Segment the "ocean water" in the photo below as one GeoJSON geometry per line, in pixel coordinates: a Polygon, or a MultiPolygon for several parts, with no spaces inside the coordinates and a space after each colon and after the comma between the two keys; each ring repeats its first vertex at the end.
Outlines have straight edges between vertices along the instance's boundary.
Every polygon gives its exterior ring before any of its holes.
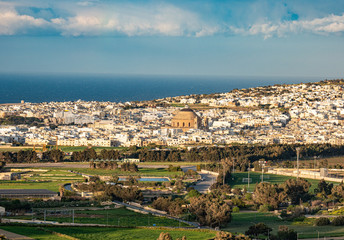
{"type": "Polygon", "coordinates": [[[0,76],[0,103],[17,103],[23,100],[27,102],[71,101],[75,101],[79,99],[87,101],[106,101],[119,102],[149,100],[166,97],[194,94],[206,94],[223,92],[227,92],[236,88],[240,89],[245,88],[278,84],[287,84],[311,82],[322,80],[321,78],[259,77],[222,77],[200,76],[142,76],[110,75],[100,74],[96,75],[58,74],[2,74],[0,76]]]}

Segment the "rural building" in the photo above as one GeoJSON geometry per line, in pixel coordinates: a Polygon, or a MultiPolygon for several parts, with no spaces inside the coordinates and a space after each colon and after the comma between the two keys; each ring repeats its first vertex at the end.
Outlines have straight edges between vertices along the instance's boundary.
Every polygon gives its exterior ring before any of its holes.
{"type": "Polygon", "coordinates": [[[16,180],[21,178],[21,177],[20,173],[10,172],[0,172],[0,180],[16,180]]]}

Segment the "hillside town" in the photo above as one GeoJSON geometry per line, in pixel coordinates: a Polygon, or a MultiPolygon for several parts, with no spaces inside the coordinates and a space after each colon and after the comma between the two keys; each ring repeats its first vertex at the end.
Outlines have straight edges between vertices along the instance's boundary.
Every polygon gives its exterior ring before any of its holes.
{"type": "Polygon", "coordinates": [[[29,103],[23,101],[17,104],[0,104],[0,119],[10,119],[15,116],[35,119],[29,124],[19,124],[3,123],[0,127],[0,144],[48,145],[79,146],[145,146],[151,144],[171,146],[204,146],[239,143],[246,144],[294,144],[327,143],[337,145],[344,145],[344,87],[342,79],[315,83],[288,85],[279,85],[246,89],[236,89],[228,93],[171,97],[149,101],[120,103],[110,102],[84,101],[29,103]]]}

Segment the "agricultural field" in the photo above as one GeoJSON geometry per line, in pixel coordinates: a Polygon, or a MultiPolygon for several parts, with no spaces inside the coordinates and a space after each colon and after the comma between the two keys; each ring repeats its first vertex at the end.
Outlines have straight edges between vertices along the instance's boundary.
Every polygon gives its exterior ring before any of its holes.
{"type": "MultiPolygon", "coordinates": [[[[233,174],[234,178],[234,181],[232,178],[229,184],[232,188],[241,188],[248,187],[248,183],[243,180],[244,178],[248,178],[248,173],[246,172],[238,172],[233,174]]],[[[271,174],[264,174],[264,180],[265,182],[269,182],[275,184],[280,184],[291,178],[296,178],[294,177],[271,174]]],[[[251,192],[253,192],[255,188],[255,184],[261,182],[261,178],[262,174],[258,172],[250,172],[250,177],[252,180],[249,185],[249,189],[247,189],[251,192]]],[[[309,192],[313,192],[314,190],[317,186],[320,180],[311,179],[307,179],[312,185],[309,192]]],[[[340,183],[333,182],[334,186],[340,183]]]]}
{"type": "Polygon", "coordinates": [[[319,236],[323,238],[323,237],[327,237],[344,236],[344,228],[340,226],[330,226],[332,225],[324,226],[314,226],[314,219],[310,219],[308,218],[303,221],[299,222],[284,221],[280,219],[275,215],[271,213],[247,212],[241,212],[239,213],[232,213],[232,221],[228,224],[226,228],[222,229],[223,230],[235,233],[244,233],[248,230],[249,226],[253,225],[260,222],[264,223],[274,230],[271,233],[276,234],[280,225],[285,225],[299,233],[299,239],[306,238],[316,238],[318,235],[317,231],[319,231],[319,236]]]}
{"type": "MultiPolygon", "coordinates": [[[[74,210],[74,223],[93,224],[100,224],[116,226],[127,227],[145,226],[170,227],[190,227],[189,225],[170,219],[164,217],[160,217],[154,216],[150,214],[144,214],[135,212],[122,207],[123,208],[100,210],[74,210]]],[[[68,223],[72,223],[72,211],[58,209],[56,214],[54,210],[50,211],[48,209],[46,216],[46,221],[50,221],[68,223]]],[[[14,218],[29,220],[33,218],[37,220],[44,220],[44,210],[42,209],[40,210],[36,209],[34,217],[30,216],[17,216],[14,218]]]]}
{"type": "Polygon", "coordinates": [[[7,180],[0,181],[0,189],[47,189],[53,191],[58,192],[60,185],[76,181],[84,180],[82,179],[84,178],[77,174],[72,173],[66,170],[50,169],[46,171],[29,171],[22,175],[22,179],[18,180],[5,181],[7,180]]]}
{"type": "Polygon", "coordinates": [[[173,177],[182,175],[184,173],[181,171],[177,171],[169,172],[167,169],[163,168],[139,168],[139,172],[130,172],[122,171],[119,169],[114,170],[104,169],[100,169],[80,168],[69,168],[67,169],[71,170],[89,175],[93,175],[112,176],[110,175],[126,176],[130,175],[131,176],[145,176],[166,177],[173,177]]]}
{"type": "Polygon", "coordinates": [[[88,175],[111,176],[115,175],[120,176],[143,176],[166,177],[174,178],[183,174],[183,171],[174,171],[170,172],[164,168],[139,168],[139,172],[130,172],[122,171],[119,169],[114,170],[104,169],[75,168],[71,167],[44,167],[42,168],[37,168],[37,171],[32,171],[33,168],[22,168],[21,170],[26,173],[22,174],[22,175],[20,180],[0,180],[0,189],[47,189],[53,191],[58,192],[60,186],[65,184],[70,183],[77,181],[83,181],[84,178],[80,175],[69,171],[72,170],[76,172],[83,173],[88,175]]]}
{"type": "MultiPolygon", "coordinates": [[[[162,228],[122,228],[108,227],[104,228],[96,227],[67,227],[49,226],[43,228],[45,229],[60,233],[83,240],[90,240],[88,239],[97,240],[113,239],[120,240],[156,240],[161,232],[169,232],[173,239],[180,238],[183,236],[186,236],[188,240],[205,240],[215,237],[215,231],[203,230],[198,230],[162,228]]],[[[37,227],[11,226],[0,226],[0,228],[9,231],[27,236],[39,240],[62,240],[67,238],[57,236],[50,233],[44,232],[41,228],[37,227]]]]}

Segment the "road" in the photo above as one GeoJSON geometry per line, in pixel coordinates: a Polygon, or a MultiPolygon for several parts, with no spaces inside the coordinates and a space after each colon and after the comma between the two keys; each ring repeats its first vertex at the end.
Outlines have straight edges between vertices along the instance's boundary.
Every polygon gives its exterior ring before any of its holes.
{"type": "Polygon", "coordinates": [[[204,181],[198,181],[195,186],[194,185],[195,190],[199,191],[201,193],[207,193],[211,185],[216,182],[216,179],[217,177],[213,175],[204,173],[199,173],[201,176],[203,180],[204,181]]]}
{"type": "Polygon", "coordinates": [[[174,217],[170,216],[170,215],[157,212],[153,211],[140,207],[126,203],[118,201],[113,201],[114,203],[130,208],[138,210],[142,212],[144,212],[157,216],[161,217],[165,217],[171,219],[188,224],[189,225],[195,227],[199,227],[199,224],[195,222],[191,222],[187,221],[174,217]]]}
{"type": "MultiPolygon", "coordinates": [[[[195,190],[199,191],[201,193],[207,193],[211,185],[216,182],[216,180],[217,176],[210,174],[198,172],[200,175],[202,180],[198,181],[195,186],[193,186],[195,190]]],[[[182,170],[185,172],[190,169],[196,171],[196,167],[194,166],[181,166],[182,170]]]]}

